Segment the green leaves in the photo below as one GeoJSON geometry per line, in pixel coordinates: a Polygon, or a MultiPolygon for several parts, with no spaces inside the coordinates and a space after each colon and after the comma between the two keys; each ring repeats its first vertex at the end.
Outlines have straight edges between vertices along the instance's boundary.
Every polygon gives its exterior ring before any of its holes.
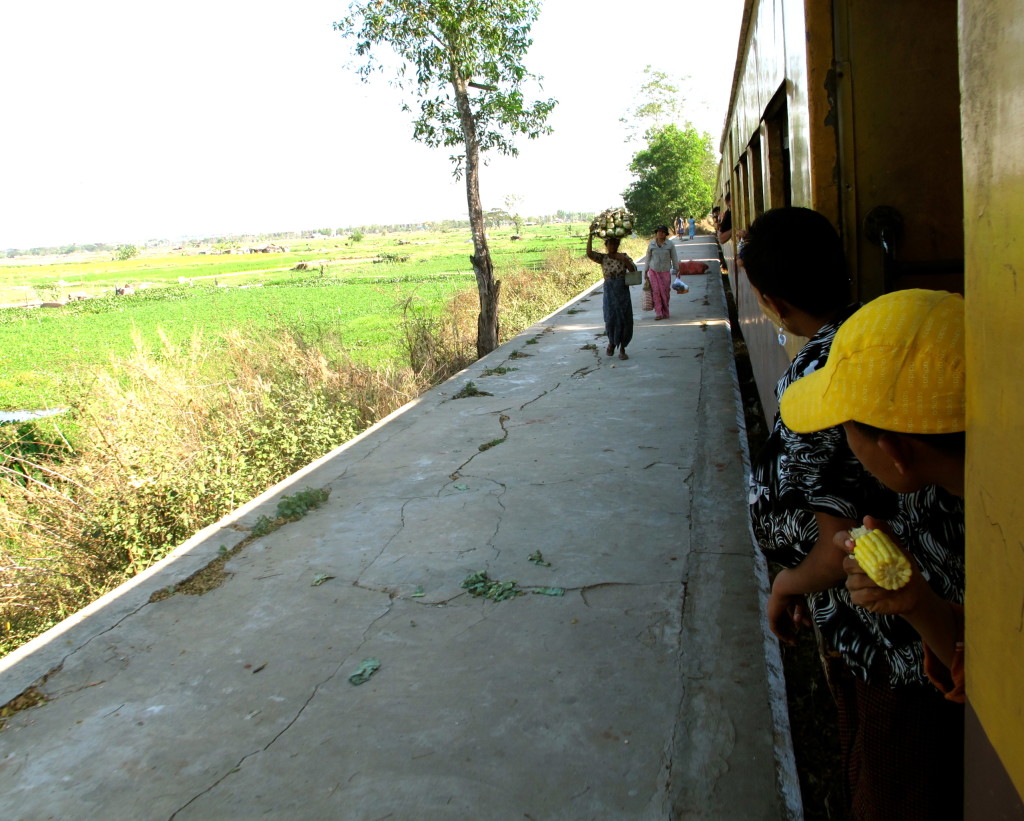
{"type": "MultiPolygon", "coordinates": [[[[419,114],[414,123],[413,138],[431,147],[463,146],[515,155],[514,135],[524,135],[531,139],[550,132],[545,120],[557,102],[551,99],[525,103],[523,85],[537,79],[522,64],[532,42],[528,33],[541,8],[536,0],[471,0],[462,3],[439,0],[371,0],[350,4],[350,13],[333,27],[345,37],[355,40],[354,55],[365,59],[355,68],[364,81],[389,64],[393,83],[418,101],[419,114]]],[[[460,174],[465,153],[451,156],[460,174]]]]}
{"type": "Polygon", "coordinates": [[[629,170],[639,178],[622,194],[627,207],[636,217],[636,226],[639,233],[650,233],[656,225],[667,222],[674,216],[704,216],[710,210],[716,165],[715,155],[710,135],[698,133],[692,125],[682,130],[673,124],[664,127],[650,129],[647,133],[648,147],[635,154],[629,170]]]}
{"type": "Polygon", "coordinates": [[[620,121],[626,126],[629,140],[635,139],[641,133],[659,129],[670,123],[684,121],[685,96],[681,92],[679,87],[667,73],[654,69],[648,64],[643,71],[648,80],[640,87],[636,104],[627,117],[623,117],[620,121]]]}
{"type": "Polygon", "coordinates": [[[287,519],[297,519],[302,517],[311,509],[315,509],[325,502],[329,496],[330,491],[325,489],[306,488],[290,496],[285,496],[280,499],[277,505],[277,512],[279,517],[287,519]]]}
{"type": "Polygon", "coordinates": [[[461,587],[469,592],[472,596],[486,598],[498,602],[524,595],[526,591],[518,588],[518,582],[514,580],[505,582],[490,579],[486,571],[479,571],[468,576],[462,583],[461,587]]]}
{"type": "Polygon", "coordinates": [[[349,683],[356,686],[366,683],[381,666],[381,662],[375,658],[363,659],[355,672],[351,674],[348,678],[349,683]]]}

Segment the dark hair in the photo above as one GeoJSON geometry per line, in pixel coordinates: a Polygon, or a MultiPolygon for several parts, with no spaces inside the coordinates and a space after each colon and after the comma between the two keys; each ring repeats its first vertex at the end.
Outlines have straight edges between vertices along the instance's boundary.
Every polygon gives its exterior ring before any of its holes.
{"type": "Polygon", "coordinates": [[[841,239],[829,220],[821,214],[808,208],[788,207],[771,209],[754,220],[747,230],[741,253],[743,265],[751,284],[764,295],[782,299],[817,318],[826,317],[851,303],[850,283],[841,239]]]}
{"type": "Polygon", "coordinates": [[[659,225],[654,228],[654,233],[661,231],[665,232],[667,235],[669,232],[669,228],[665,225],[659,225]]]}
{"type": "Polygon", "coordinates": [[[620,238],[615,236],[609,236],[604,239],[605,246],[617,250],[620,244],[620,238]]]}
{"type": "Polygon", "coordinates": [[[872,440],[877,441],[883,434],[888,433],[911,437],[918,440],[947,455],[954,456],[964,456],[966,449],[966,431],[961,431],[937,434],[920,434],[885,430],[851,419],[852,424],[863,434],[872,440]]]}

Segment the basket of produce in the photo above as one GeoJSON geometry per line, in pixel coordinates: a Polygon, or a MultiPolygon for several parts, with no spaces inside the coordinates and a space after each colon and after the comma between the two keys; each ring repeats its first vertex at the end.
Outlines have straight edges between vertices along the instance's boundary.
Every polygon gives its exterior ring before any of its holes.
{"type": "Polygon", "coordinates": [[[633,216],[623,208],[607,209],[597,216],[590,226],[590,232],[601,239],[612,238],[621,238],[631,235],[633,231],[633,216]]]}

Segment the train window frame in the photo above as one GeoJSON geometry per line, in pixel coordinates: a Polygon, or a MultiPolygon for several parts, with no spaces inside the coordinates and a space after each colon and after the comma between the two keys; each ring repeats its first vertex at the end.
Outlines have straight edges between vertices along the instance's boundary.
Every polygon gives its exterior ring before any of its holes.
{"type": "Polygon", "coordinates": [[[754,132],[746,150],[750,158],[749,166],[750,182],[750,200],[751,204],[750,223],[763,213],[767,207],[764,194],[765,189],[764,180],[761,128],[754,132]]]}
{"type": "Polygon", "coordinates": [[[751,203],[750,178],[747,152],[745,151],[739,156],[736,168],[737,182],[735,188],[740,192],[740,197],[732,196],[732,222],[734,234],[738,226],[746,227],[752,221],[751,210],[751,203]]]}
{"type": "Polygon", "coordinates": [[[765,108],[761,124],[762,138],[763,166],[765,170],[767,198],[766,209],[792,206],[792,178],[789,139],[789,111],[787,91],[784,82],[776,92],[765,108]]]}

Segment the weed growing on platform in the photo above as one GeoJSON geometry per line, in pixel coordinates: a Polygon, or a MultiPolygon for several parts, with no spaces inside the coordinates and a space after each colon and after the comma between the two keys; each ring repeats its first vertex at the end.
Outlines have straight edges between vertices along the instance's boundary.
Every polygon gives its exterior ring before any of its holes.
{"type": "Polygon", "coordinates": [[[460,391],[453,395],[452,399],[458,399],[483,396],[491,396],[493,395],[478,388],[473,381],[468,381],[460,391]]]}

